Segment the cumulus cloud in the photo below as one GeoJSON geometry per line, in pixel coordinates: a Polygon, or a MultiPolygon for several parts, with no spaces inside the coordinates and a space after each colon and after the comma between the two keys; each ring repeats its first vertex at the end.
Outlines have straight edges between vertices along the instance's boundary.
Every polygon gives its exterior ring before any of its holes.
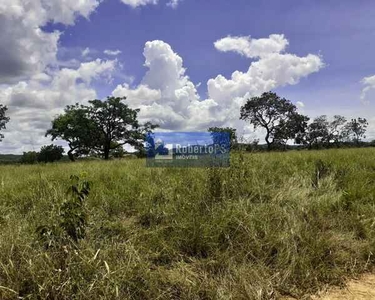
{"type": "Polygon", "coordinates": [[[267,56],[274,53],[282,53],[289,44],[288,40],[283,35],[277,34],[273,34],[268,37],[269,38],[253,39],[249,36],[244,37],[240,36],[233,37],[229,36],[225,38],[219,40],[214,43],[215,48],[220,51],[225,52],[233,51],[245,56],[249,58],[255,58],[267,56]]]}
{"type": "Polygon", "coordinates": [[[324,65],[320,57],[315,55],[309,54],[303,58],[292,54],[286,54],[272,53],[251,64],[247,72],[234,71],[230,79],[225,78],[224,76],[220,75],[215,78],[208,81],[208,89],[210,97],[217,100],[221,103],[230,102],[235,97],[248,97],[286,85],[294,85],[298,83],[300,79],[320,70],[324,65]]]}
{"type": "Polygon", "coordinates": [[[0,3],[0,69],[0,84],[9,83],[13,83],[44,71],[46,66],[56,61],[56,57],[58,41],[61,33],[57,31],[53,32],[46,32],[41,28],[49,22],[62,23],[68,25],[72,25],[77,16],[89,17],[90,13],[94,11],[99,4],[99,0],[68,0],[64,1],[56,0],[45,1],[41,0],[2,0],[0,3]]]}
{"type": "Polygon", "coordinates": [[[199,97],[194,84],[189,79],[185,74],[182,58],[173,51],[169,44],[162,41],[154,41],[146,43],[144,51],[145,61],[145,65],[148,70],[139,86],[131,89],[127,84],[118,87],[114,90],[113,94],[117,96],[126,96],[128,104],[134,108],[141,108],[140,119],[146,121],[150,120],[159,124],[166,128],[183,128],[187,121],[187,109],[191,102],[198,101],[199,97]]]}
{"type": "Polygon", "coordinates": [[[5,132],[6,137],[1,144],[2,152],[16,152],[29,151],[33,149],[39,149],[41,145],[51,141],[43,136],[49,127],[54,116],[62,112],[66,105],[74,104],[76,102],[84,103],[97,97],[96,91],[91,85],[92,81],[100,78],[102,80],[109,80],[116,67],[117,62],[115,60],[109,61],[98,60],[82,63],[78,69],[71,69],[65,68],[55,71],[50,74],[43,73],[33,76],[29,81],[22,81],[17,84],[0,89],[0,96],[2,103],[8,106],[9,110],[8,112],[11,119],[5,132]]]}
{"type": "MultiPolygon", "coordinates": [[[[282,52],[289,43],[283,35],[272,35],[267,39],[253,40],[250,50],[246,52],[248,57],[259,59],[251,63],[246,73],[235,71],[229,80],[220,74],[215,78],[209,79],[207,83],[208,93],[208,99],[200,99],[197,91],[197,87],[186,74],[186,70],[183,65],[183,60],[178,54],[174,52],[170,45],[162,41],[155,41],[147,42],[144,49],[145,65],[148,69],[139,86],[131,87],[127,84],[118,86],[112,93],[117,96],[128,96],[127,102],[132,108],[141,108],[140,117],[142,121],[151,121],[160,125],[163,130],[203,130],[210,126],[232,126],[240,128],[244,126],[239,120],[239,110],[247,98],[281,86],[297,84],[300,79],[320,70],[324,66],[321,57],[312,54],[302,57],[282,52]]],[[[237,47],[232,47],[233,51],[239,52],[237,47]]]]}
{"type": "Polygon", "coordinates": [[[112,56],[116,56],[122,53],[122,51],[118,50],[104,50],[104,54],[112,56]]]}
{"type": "Polygon", "coordinates": [[[364,86],[362,90],[361,97],[362,102],[367,104],[369,103],[368,96],[369,92],[373,90],[375,90],[375,75],[373,76],[371,76],[363,78],[362,83],[364,86]]]}
{"type": "Polygon", "coordinates": [[[144,105],[150,105],[161,98],[161,90],[154,90],[145,85],[140,84],[137,88],[133,89],[130,88],[129,84],[126,83],[122,85],[118,85],[114,91],[112,92],[113,96],[118,97],[122,97],[126,96],[128,98],[127,101],[131,106],[144,105]]]}

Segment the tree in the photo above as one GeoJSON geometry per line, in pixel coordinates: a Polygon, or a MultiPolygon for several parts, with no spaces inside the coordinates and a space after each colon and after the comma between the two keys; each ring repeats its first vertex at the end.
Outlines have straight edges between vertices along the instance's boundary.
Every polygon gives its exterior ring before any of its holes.
{"type": "Polygon", "coordinates": [[[296,139],[300,133],[300,131],[304,131],[308,121],[308,117],[298,114],[296,106],[288,100],[279,97],[276,93],[271,92],[267,92],[258,97],[254,97],[248,100],[246,104],[241,107],[241,120],[249,121],[254,127],[255,130],[260,127],[266,130],[265,141],[266,141],[268,150],[269,150],[276,144],[281,142],[286,143],[287,140],[296,139]]]}
{"type": "Polygon", "coordinates": [[[274,138],[274,142],[279,146],[283,147],[285,150],[288,140],[293,139],[296,144],[299,144],[300,140],[300,137],[304,135],[306,131],[307,127],[307,122],[309,121],[309,117],[296,113],[292,113],[287,120],[281,120],[278,126],[277,126],[274,138]]]}
{"type": "Polygon", "coordinates": [[[321,115],[313,120],[313,122],[308,125],[306,132],[303,138],[303,142],[301,143],[307,144],[310,149],[314,147],[319,147],[329,142],[329,122],[326,115],[321,115]]]}
{"type": "MultiPolygon", "coordinates": [[[[213,137],[216,133],[220,134],[221,133],[228,133],[230,140],[230,145],[231,149],[232,149],[237,146],[238,143],[237,139],[236,130],[235,128],[228,127],[224,128],[218,127],[211,127],[208,129],[208,133],[209,131],[213,137]]],[[[218,142],[217,144],[219,144],[218,142]]]]}
{"type": "MultiPolygon", "coordinates": [[[[10,119],[6,115],[7,107],[0,104],[0,132],[2,129],[6,129],[6,123],[8,123],[10,119]]],[[[2,140],[3,137],[4,139],[4,135],[0,133],[0,143],[2,140]]]]}
{"type": "Polygon", "coordinates": [[[67,141],[70,149],[67,153],[71,161],[75,161],[75,158],[81,155],[88,154],[98,138],[98,131],[94,122],[88,118],[88,108],[82,105],[76,104],[66,107],[64,114],[60,115],[53,120],[51,129],[47,131],[46,136],[52,136],[52,141],[58,138],[67,141]]]}
{"type": "Polygon", "coordinates": [[[366,138],[365,134],[367,130],[368,124],[367,120],[364,118],[356,118],[358,119],[353,119],[348,123],[345,126],[345,134],[348,139],[350,139],[357,144],[359,144],[362,138],[366,138]]]}
{"type": "Polygon", "coordinates": [[[157,126],[150,123],[147,123],[142,126],[138,123],[138,118],[139,109],[132,109],[122,102],[127,98],[113,97],[108,97],[106,101],[96,100],[89,101],[90,105],[87,109],[88,109],[90,119],[93,121],[98,131],[98,139],[93,147],[93,149],[101,154],[105,159],[109,159],[109,155],[111,151],[128,144],[137,148],[142,148],[145,137],[146,134],[156,128],[157,126]]]}
{"type": "Polygon", "coordinates": [[[306,144],[310,148],[331,147],[332,143],[333,143],[338,147],[340,143],[344,141],[345,135],[345,125],[347,121],[345,117],[339,115],[335,115],[332,121],[329,121],[326,115],[322,115],[317,117],[308,125],[305,133],[300,138],[300,144],[306,144]]]}
{"type": "Polygon", "coordinates": [[[47,163],[52,162],[50,163],[61,160],[63,156],[64,151],[65,152],[62,146],[58,146],[51,144],[52,145],[44,146],[43,146],[38,154],[38,161],[41,162],[47,163]]]}
{"type": "Polygon", "coordinates": [[[52,129],[48,130],[46,135],[52,135],[52,140],[60,138],[68,142],[70,149],[68,153],[71,160],[83,154],[95,153],[109,160],[110,153],[116,152],[116,149],[121,148],[126,144],[132,145],[137,149],[142,149],[146,133],[151,131],[158,126],[148,123],[140,125],[137,118],[139,110],[130,108],[122,101],[127,98],[109,97],[104,101],[98,100],[91,100],[87,106],[78,104],[71,106],[67,106],[65,113],[57,117],[52,123],[52,129]]]}
{"type": "Polygon", "coordinates": [[[342,142],[345,137],[345,125],[347,121],[347,120],[344,116],[336,115],[335,114],[333,121],[329,124],[328,129],[329,133],[329,140],[336,144],[337,147],[341,142],[342,142]]]}

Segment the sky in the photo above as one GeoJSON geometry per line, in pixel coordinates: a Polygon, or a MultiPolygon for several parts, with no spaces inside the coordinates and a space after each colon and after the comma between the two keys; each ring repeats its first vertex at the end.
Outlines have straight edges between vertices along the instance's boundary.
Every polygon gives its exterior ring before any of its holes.
{"type": "MultiPolygon", "coordinates": [[[[0,153],[19,153],[37,150],[43,145],[52,143],[50,138],[44,136],[52,121],[67,105],[86,102],[92,99],[104,99],[108,96],[127,97],[125,101],[131,108],[140,108],[139,118],[141,122],[151,121],[160,125],[162,130],[181,131],[203,131],[212,126],[233,126],[239,134],[249,140],[262,137],[262,132],[254,132],[250,125],[239,120],[240,107],[250,98],[271,90],[295,103],[300,112],[310,116],[342,114],[348,118],[366,117],[370,124],[366,138],[375,140],[375,24],[374,20],[375,4],[370,0],[318,0],[314,1],[296,0],[133,0],[0,0],[0,103],[8,107],[8,114],[11,119],[3,133],[5,137],[0,144],[0,153]]],[[[64,145],[62,141],[55,142],[64,145]]]]}

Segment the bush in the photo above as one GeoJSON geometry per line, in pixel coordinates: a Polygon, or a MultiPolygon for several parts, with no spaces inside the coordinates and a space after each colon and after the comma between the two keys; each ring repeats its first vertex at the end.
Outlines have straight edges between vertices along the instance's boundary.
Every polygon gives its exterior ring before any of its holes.
{"type": "Polygon", "coordinates": [[[37,163],[38,159],[38,153],[34,151],[29,151],[31,152],[23,152],[23,154],[20,160],[20,163],[25,164],[33,164],[37,163]]]}
{"type": "Polygon", "coordinates": [[[64,150],[62,146],[50,145],[46,146],[43,146],[41,149],[39,154],[38,155],[38,161],[41,162],[47,163],[52,162],[50,163],[61,160],[63,156],[64,150]]]}

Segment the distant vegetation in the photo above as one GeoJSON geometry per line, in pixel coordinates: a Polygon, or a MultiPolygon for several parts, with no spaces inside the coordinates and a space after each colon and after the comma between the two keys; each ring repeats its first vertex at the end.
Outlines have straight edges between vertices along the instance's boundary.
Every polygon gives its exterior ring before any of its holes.
{"type": "Polygon", "coordinates": [[[335,115],[332,121],[328,120],[327,116],[323,115],[316,118],[308,124],[310,117],[299,114],[296,107],[291,101],[279,97],[276,93],[269,92],[263,94],[259,97],[254,97],[248,100],[246,104],[241,109],[241,119],[250,122],[254,129],[261,128],[265,131],[265,139],[268,150],[287,148],[288,141],[293,141],[297,145],[301,145],[313,149],[336,147],[347,145],[351,145],[362,146],[361,142],[365,135],[368,125],[367,119],[361,118],[353,119],[348,122],[346,118],[339,115],[335,115]]]}
{"type": "Polygon", "coordinates": [[[19,161],[20,163],[25,164],[34,164],[38,162],[43,163],[52,163],[58,161],[59,161],[63,158],[63,154],[65,151],[62,146],[50,145],[46,146],[43,146],[39,152],[32,151],[28,152],[24,152],[22,156],[19,161]]]}
{"type": "Polygon", "coordinates": [[[4,154],[0,154],[0,164],[12,164],[19,163],[20,159],[21,159],[22,155],[4,154]]]}
{"type": "MultiPolygon", "coordinates": [[[[289,100],[279,97],[276,93],[266,92],[259,96],[250,99],[241,107],[240,119],[248,122],[256,129],[262,129],[265,134],[264,139],[266,147],[258,140],[247,141],[244,137],[238,136],[235,128],[227,127],[212,127],[207,130],[212,134],[226,132],[230,135],[232,149],[251,151],[301,149],[318,149],[348,147],[361,147],[374,146],[375,142],[365,142],[368,123],[366,119],[359,117],[348,121],[344,116],[336,115],[330,121],[326,115],[319,116],[311,121],[309,117],[299,113],[296,106],[289,100]]],[[[138,119],[139,109],[131,109],[125,103],[126,98],[108,97],[105,101],[97,100],[89,101],[89,105],[81,105],[77,104],[67,106],[64,112],[53,120],[51,129],[46,132],[46,136],[51,136],[52,140],[60,139],[66,141],[69,148],[67,153],[70,160],[74,161],[80,157],[100,157],[105,159],[122,157],[126,154],[123,147],[126,144],[134,147],[139,157],[145,157],[144,142],[147,134],[151,132],[159,126],[151,123],[139,124],[138,119]]],[[[37,153],[29,152],[23,154],[22,163],[33,163],[38,161],[49,162],[56,161],[60,159],[38,159],[37,153]]],[[[8,109],[0,104],[0,131],[10,119],[5,114],[8,109]]],[[[3,136],[0,133],[0,141],[3,136]]]]}

